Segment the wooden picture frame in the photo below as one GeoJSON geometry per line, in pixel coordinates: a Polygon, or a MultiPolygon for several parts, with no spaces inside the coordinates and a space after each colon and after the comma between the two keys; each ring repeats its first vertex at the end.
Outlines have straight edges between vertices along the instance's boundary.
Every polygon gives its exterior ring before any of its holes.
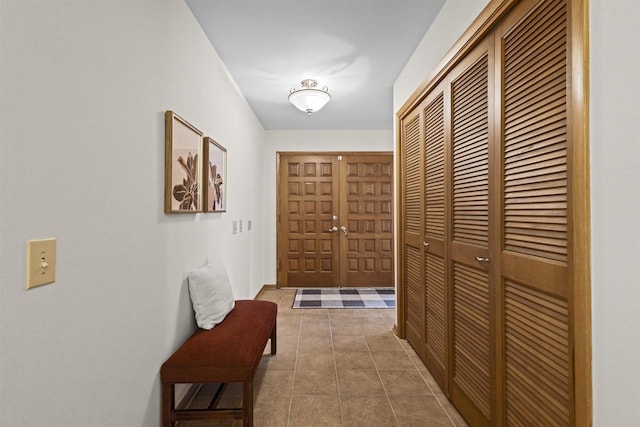
{"type": "Polygon", "coordinates": [[[227,167],[227,149],[209,137],[204,137],[203,174],[203,194],[204,198],[203,205],[204,212],[226,212],[227,208],[226,197],[226,187],[227,181],[226,177],[227,167]]]}
{"type": "Polygon", "coordinates": [[[165,213],[195,213],[202,212],[202,147],[203,133],[171,110],[165,112],[165,213]]]}

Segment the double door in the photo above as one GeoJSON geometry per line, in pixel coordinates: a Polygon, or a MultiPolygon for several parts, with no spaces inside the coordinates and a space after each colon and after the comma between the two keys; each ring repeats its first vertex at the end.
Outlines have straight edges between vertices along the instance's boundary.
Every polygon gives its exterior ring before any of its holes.
{"type": "Polygon", "coordinates": [[[391,153],[278,153],[278,256],[277,287],[378,287],[394,285],[393,263],[393,157],[391,153]]]}

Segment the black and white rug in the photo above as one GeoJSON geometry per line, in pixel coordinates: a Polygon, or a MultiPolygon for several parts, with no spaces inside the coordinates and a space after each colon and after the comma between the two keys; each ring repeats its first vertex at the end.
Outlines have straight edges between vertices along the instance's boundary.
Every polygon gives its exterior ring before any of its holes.
{"type": "Polygon", "coordinates": [[[394,288],[299,288],[294,299],[293,308],[395,308],[395,292],[394,288]]]}

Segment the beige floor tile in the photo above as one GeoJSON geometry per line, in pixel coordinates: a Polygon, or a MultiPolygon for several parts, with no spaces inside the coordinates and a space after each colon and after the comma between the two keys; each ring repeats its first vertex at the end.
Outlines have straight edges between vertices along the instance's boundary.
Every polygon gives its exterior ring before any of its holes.
{"type": "Polygon", "coordinates": [[[399,341],[391,331],[373,335],[365,335],[365,338],[370,350],[373,351],[402,351],[404,350],[402,346],[399,341]]]}
{"type": "Polygon", "coordinates": [[[335,370],[334,356],[333,352],[328,352],[320,353],[300,354],[297,361],[296,370],[335,370]]]}
{"type": "Polygon", "coordinates": [[[287,396],[273,396],[255,401],[254,408],[254,427],[286,427],[288,420],[291,401],[291,395],[287,396]]]}
{"type": "Polygon", "coordinates": [[[289,370],[258,369],[256,376],[254,379],[254,399],[257,403],[262,398],[267,400],[271,397],[276,396],[291,395],[293,384],[294,370],[289,370]]]}
{"type": "Polygon", "coordinates": [[[371,324],[361,324],[360,326],[363,335],[367,336],[378,335],[384,334],[390,332],[392,333],[392,328],[385,324],[369,323],[371,324]]]}
{"type": "Polygon", "coordinates": [[[359,352],[351,351],[334,351],[336,368],[339,370],[342,369],[375,369],[376,367],[369,351],[363,351],[359,352]]]}
{"type": "Polygon", "coordinates": [[[302,341],[305,340],[305,341],[321,339],[330,339],[331,335],[331,331],[328,326],[322,327],[306,328],[303,326],[300,331],[300,335],[299,339],[302,341]]]}
{"type": "Polygon", "coordinates": [[[392,409],[386,396],[349,396],[341,398],[342,409],[343,413],[343,422],[345,427],[389,427],[398,425],[392,409]]]}
{"type": "MultiPolygon", "coordinates": [[[[283,337],[277,336],[277,354],[291,354],[296,352],[297,350],[299,338],[296,336],[281,336],[283,337]]],[[[265,348],[270,353],[270,344],[269,342],[265,348]]]]}
{"type": "Polygon", "coordinates": [[[382,370],[378,371],[386,392],[389,396],[398,395],[408,396],[411,395],[432,395],[433,393],[420,374],[416,369],[411,370],[392,370],[388,371],[382,370]]]}
{"type": "Polygon", "coordinates": [[[330,311],[329,310],[328,315],[331,320],[336,319],[347,319],[351,320],[351,319],[355,321],[355,315],[354,310],[350,309],[335,309],[330,311]]]}
{"type": "Polygon", "coordinates": [[[293,396],[291,406],[289,421],[289,426],[294,427],[309,427],[324,426],[328,427],[337,426],[342,426],[340,403],[337,396],[293,396]]]}
{"type": "Polygon", "coordinates": [[[296,365],[296,354],[292,353],[284,354],[281,352],[275,355],[267,354],[263,356],[260,362],[259,368],[267,369],[286,370],[291,370],[295,369],[296,365]]]}
{"type": "Polygon", "coordinates": [[[336,375],[335,370],[296,370],[294,380],[293,391],[293,395],[299,396],[302,395],[322,395],[337,396],[337,390],[336,375]]]}
{"type": "Polygon", "coordinates": [[[407,354],[403,351],[372,351],[371,353],[377,369],[382,370],[416,370],[415,366],[407,354]]]}
{"type": "Polygon", "coordinates": [[[405,427],[453,427],[453,424],[449,417],[438,401],[435,396],[426,396],[390,396],[390,400],[400,426],[405,427]]]}
{"type": "Polygon", "coordinates": [[[338,384],[340,396],[360,396],[383,395],[386,393],[385,392],[376,370],[360,369],[342,369],[337,371],[338,384]]]}
{"type": "Polygon", "coordinates": [[[334,351],[369,351],[367,344],[363,336],[333,336],[333,347],[334,351]]]}
{"type": "Polygon", "coordinates": [[[357,322],[347,324],[331,326],[331,332],[332,336],[362,336],[363,332],[357,322]]]}
{"type": "Polygon", "coordinates": [[[301,337],[298,347],[298,354],[320,353],[331,352],[333,348],[331,338],[327,337],[320,338],[306,337],[301,337]]]}
{"type": "Polygon", "coordinates": [[[458,412],[448,399],[443,395],[436,395],[436,397],[442,406],[453,422],[456,427],[468,427],[468,425],[461,415],[458,412]]]}

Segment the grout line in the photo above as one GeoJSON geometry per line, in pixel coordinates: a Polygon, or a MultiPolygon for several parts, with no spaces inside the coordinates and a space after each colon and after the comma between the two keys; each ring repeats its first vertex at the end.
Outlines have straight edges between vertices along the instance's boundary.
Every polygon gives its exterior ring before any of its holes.
{"type": "Polygon", "coordinates": [[[344,414],[341,395],[340,391],[340,387],[338,377],[337,361],[336,360],[332,329],[331,318],[328,314],[329,324],[329,332],[331,343],[332,353],[334,364],[334,369],[336,385],[337,394],[340,411],[340,416],[341,424],[343,427],[345,423],[344,420],[344,414]]]}
{"type": "Polygon", "coordinates": [[[291,389],[291,393],[288,411],[287,418],[287,426],[291,425],[290,424],[293,396],[293,390],[295,385],[295,381],[298,364],[299,348],[301,332],[302,324],[302,316],[300,316],[299,323],[298,334],[295,353],[295,359],[293,373],[291,389]]]}

